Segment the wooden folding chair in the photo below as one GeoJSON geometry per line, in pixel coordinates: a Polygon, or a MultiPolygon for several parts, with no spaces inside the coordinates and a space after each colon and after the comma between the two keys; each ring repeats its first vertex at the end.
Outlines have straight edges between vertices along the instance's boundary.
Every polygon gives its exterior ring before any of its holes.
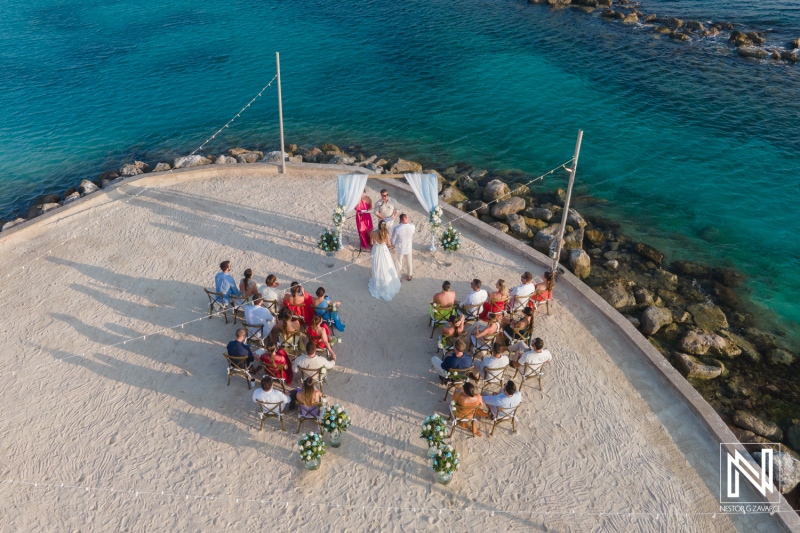
{"type": "Polygon", "coordinates": [[[471,324],[479,320],[479,315],[483,308],[483,304],[467,305],[462,304],[460,308],[461,313],[464,317],[464,325],[471,324]]]}
{"type": "Polygon", "coordinates": [[[316,369],[312,369],[301,367],[297,368],[301,382],[304,382],[308,377],[312,378],[315,383],[319,386],[320,391],[324,393],[323,389],[323,385],[326,381],[327,370],[324,366],[316,369]]]}
{"type": "Polygon", "coordinates": [[[521,311],[523,308],[527,306],[530,299],[530,295],[525,296],[516,296],[510,301],[509,310],[511,314],[521,311]]]}
{"type": "Polygon", "coordinates": [[[335,337],[337,330],[335,326],[335,321],[332,314],[335,311],[332,304],[325,308],[324,310],[320,308],[315,308],[315,315],[320,317],[322,319],[323,323],[327,324],[329,333],[331,338],[335,337]],[[321,313],[317,312],[321,310],[321,313]]]}
{"type": "Polygon", "coordinates": [[[448,323],[448,319],[457,309],[456,305],[454,304],[450,306],[440,306],[434,303],[431,303],[429,309],[430,321],[429,325],[432,326],[432,330],[430,338],[432,339],[436,328],[440,328],[448,323]]]}
{"type": "Polygon", "coordinates": [[[273,315],[273,316],[277,317],[279,309],[279,304],[278,300],[263,300],[263,306],[267,308],[273,315]]]}
{"type": "Polygon", "coordinates": [[[245,317],[244,308],[245,304],[249,302],[248,298],[243,297],[229,296],[233,313],[234,323],[235,325],[238,317],[244,325],[245,317]]]}
{"type": "Polygon", "coordinates": [[[473,347],[473,358],[479,355],[486,354],[487,353],[491,354],[492,348],[498,333],[493,334],[484,336],[476,339],[476,343],[473,347]]]}
{"type": "Polygon", "coordinates": [[[446,391],[443,401],[446,401],[450,391],[458,387],[462,387],[469,379],[468,375],[474,371],[474,366],[463,369],[453,369],[449,371],[449,374],[454,377],[448,377],[446,391]]]}
{"type": "Polygon", "coordinates": [[[492,436],[496,427],[500,424],[506,422],[510,422],[512,426],[512,432],[516,434],[515,420],[516,422],[516,413],[520,405],[510,408],[496,407],[496,412],[494,418],[490,436],[492,436]]]}
{"type": "Polygon", "coordinates": [[[498,385],[501,389],[504,385],[504,379],[506,370],[509,368],[509,364],[499,368],[483,368],[483,374],[484,374],[480,393],[483,394],[484,391],[487,385],[498,385]]]}
{"type": "Polygon", "coordinates": [[[226,353],[223,354],[228,364],[227,373],[228,381],[227,385],[230,386],[231,378],[235,376],[239,376],[246,379],[248,390],[250,390],[252,381],[254,381],[254,377],[249,373],[247,362],[247,356],[231,356],[226,353]]]}
{"type": "Polygon", "coordinates": [[[282,407],[283,403],[281,402],[264,402],[257,400],[259,407],[260,428],[259,431],[263,431],[264,420],[267,418],[277,418],[280,422],[282,430],[285,431],[284,418],[282,407]]]}
{"type": "Polygon", "coordinates": [[[530,319],[530,323],[524,327],[518,329],[512,328],[512,335],[510,336],[504,331],[504,335],[509,341],[509,345],[513,344],[517,341],[522,341],[525,345],[530,346],[532,342],[534,319],[534,315],[532,312],[530,319]]]}
{"type": "Polygon", "coordinates": [[[466,423],[470,426],[468,430],[473,438],[475,436],[472,430],[473,424],[477,424],[478,420],[475,414],[478,408],[479,407],[469,408],[464,408],[464,411],[461,416],[457,416],[457,408],[452,400],[449,406],[450,415],[447,423],[450,425],[450,431],[447,438],[451,438],[453,435],[457,426],[462,423],[466,423]]]}
{"type": "Polygon", "coordinates": [[[303,423],[310,421],[316,423],[320,433],[322,433],[322,428],[319,419],[322,413],[323,403],[319,403],[312,406],[304,406],[298,403],[298,426],[297,433],[299,433],[303,423]]]}
{"type": "Polygon", "coordinates": [[[223,313],[226,323],[228,323],[227,312],[227,305],[225,302],[225,297],[223,293],[219,292],[214,292],[204,288],[204,290],[209,300],[209,320],[215,315],[215,311],[223,313]]]}
{"type": "Polygon", "coordinates": [[[261,361],[261,366],[267,376],[268,374],[273,380],[273,384],[278,384],[285,395],[287,391],[290,388],[291,384],[286,382],[283,377],[288,365],[282,364],[268,364],[261,361]]]}
{"type": "Polygon", "coordinates": [[[513,380],[519,373],[521,376],[521,380],[519,390],[521,390],[527,380],[534,379],[538,380],[540,391],[542,390],[542,377],[545,373],[545,367],[552,361],[548,360],[541,363],[525,363],[519,368],[517,370],[512,378],[513,380]]]}
{"type": "Polygon", "coordinates": [[[299,355],[301,350],[300,346],[302,339],[300,332],[288,333],[284,331],[279,331],[277,338],[277,346],[284,349],[289,356],[293,359],[299,355]]]}
{"type": "Polygon", "coordinates": [[[246,344],[254,344],[260,347],[264,348],[264,325],[262,324],[255,325],[242,322],[242,324],[247,333],[245,334],[247,335],[246,344]]]}

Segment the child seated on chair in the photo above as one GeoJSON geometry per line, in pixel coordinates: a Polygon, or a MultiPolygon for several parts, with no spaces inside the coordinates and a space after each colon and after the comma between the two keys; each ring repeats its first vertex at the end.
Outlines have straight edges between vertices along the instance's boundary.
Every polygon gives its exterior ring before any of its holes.
{"type": "MultiPolygon", "coordinates": [[[[453,395],[453,401],[455,404],[455,414],[457,418],[465,418],[471,416],[477,418],[488,417],[488,412],[481,408],[483,404],[481,396],[475,392],[473,384],[466,382],[462,388],[457,388],[453,395]]],[[[477,422],[473,420],[471,429],[466,422],[459,423],[459,426],[472,430],[474,436],[482,436],[481,432],[477,429],[477,422]]]]}

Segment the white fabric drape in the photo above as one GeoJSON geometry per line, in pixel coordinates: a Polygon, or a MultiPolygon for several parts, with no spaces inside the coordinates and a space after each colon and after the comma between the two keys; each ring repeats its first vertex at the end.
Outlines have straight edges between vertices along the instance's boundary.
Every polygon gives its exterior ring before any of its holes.
{"type": "Polygon", "coordinates": [[[359,174],[338,175],[338,205],[344,206],[344,212],[346,213],[354,208],[360,201],[367,182],[367,174],[359,174]]]}
{"type": "Polygon", "coordinates": [[[438,204],[438,183],[437,176],[433,174],[405,173],[404,176],[411,187],[416,197],[429,214],[438,204]]]}

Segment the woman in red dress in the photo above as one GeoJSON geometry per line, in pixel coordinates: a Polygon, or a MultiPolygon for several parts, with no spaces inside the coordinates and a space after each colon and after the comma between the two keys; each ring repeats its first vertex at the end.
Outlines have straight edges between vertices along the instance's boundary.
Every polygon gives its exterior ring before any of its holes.
{"type": "Polygon", "coordinates": [[[503,312],[505,306],[509,299],[510,295],[509,289],[506,286],[506,282],[500,278],[496,284],[496,291],[489,294],[489,298],[483,305],[483,309],[480,315],[481,320],[486,321],[489,313],[494,313],[499,314],[503,312]]]}
{"type": "Polygon", "coordinates": [[[291,311],[292,314],[302,319],[306,325],[310,324],[314,315],[313,304],[313,297],[309,294],[305,293],[302,287],[296,282],[292,282],[290,293],[284,296],[283,306],[291,311]]]}
{"type": "Polygon", "coordinates": [[[372,200],[364,191],[360,203],[355,207],[356,215],[356,223],[359,236],[361,249],[366,250],[370,250],[369,236],[373,229],[373,225],[371,212],[372,208],[372,200]]]}
{"type": "Polygon", "coordinates": [[[293,379],[292,363],[289,358],[287,353],[282,348],[278,349],[276,345],[273,341],[268,341],[266,348],[266,352],[259,357],[261,361],[266,373],[275,378],[283,379],[286,385],[290,385],[293,379]],[[282,370],[278,370],[278,365],[285,365],[282,370]]]}
{"type": "Polygon", "coordinates": [[[327,325],[323,322],[321,317],[315,316],[307,330],[307,334],[310,340],[315,343],[316,347],[319,349],[327,349],[331,360],[336,360],[336,356],[332,348],[330,341],[330,331],[327,325]]]}
{"type": "Polygon", "coordinates": [[[554,274],[550,271],[544,272],[544,281],[536,285],[535,291],[531,296],[528,306],[534,309],[536,302],[540,303],[553,298],[552,295],[555,283],[554,274]]]}

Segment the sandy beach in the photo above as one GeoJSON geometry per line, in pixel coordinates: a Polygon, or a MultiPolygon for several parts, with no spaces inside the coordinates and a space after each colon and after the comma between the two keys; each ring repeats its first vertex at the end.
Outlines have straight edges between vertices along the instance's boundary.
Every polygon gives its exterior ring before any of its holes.
{"type": "MultiPolygon", "coordinates": [[[[429,241],[427,218],[412,195],[392,188],[392,194],[417,226],[414,277],[391,303],[372,299],[366,289],[370,273],[368,254],[357,257],[357,237],[351,220],[344,231],[348,248],[337,255],[334,269],[325,266],[315,239],[330,224],[336,193],[335,170],[292,169],[289,175],[246,176],[235,167],[222,177],[133,181],[0,239],[0,291],[7,306],[0,323],[5,341],[0,422],[0,529],[4,531],[564,531],[777,531],[769,515],[725,516],[719,512],[718,442],[631,341],[566,284],[559,285],[552,315],[537,314],[535,333],[555,355],[542,390],[526,384],[517,434],[500,425],[493,437],[471,438],[461,430],[452,440],[463,461],[450,486],[437,485],[419,435],[420,421],[433,412],[447,413],[443,393],[429,362],[437,347],[426,324],[429,299],[448,278],[461,299],[475,276],[491,286],[499,277],[514,283],[526,269],[541,277],[543,267],[509,253],[495,241],[466,232],[454,266],[445,268],[425,250],[429,241]],[[222,354],[236,327],[221,318],[207,319],[206,288],[224,259],[232,260],[234,278],[251,267],[258,282],[274,272],[284,288],[297,279],[311,291],[320,286],[342,303],[341,314],[347,328],[324,393],[347,409],[354,423],[339,449],[328,449],[319,472],[306,471],[296,453],[296,417],[288,416],[286,433],[273,420],[260,432],[251,393],[241,378],[227,386],[222,354]]],[[[368,193],[376,200],[382,183],[369,180],[368,193]]]]}

